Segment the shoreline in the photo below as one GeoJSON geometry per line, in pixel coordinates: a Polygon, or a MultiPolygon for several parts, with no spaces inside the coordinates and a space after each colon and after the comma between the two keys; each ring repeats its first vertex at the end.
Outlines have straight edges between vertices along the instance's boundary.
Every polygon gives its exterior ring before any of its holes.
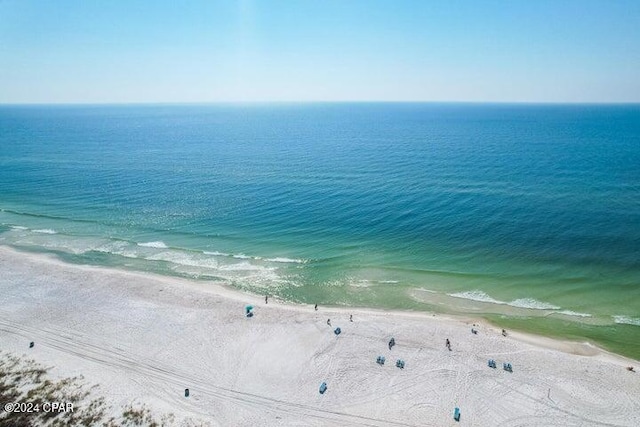
{"type": "Polygon", "coordinates": [[[1,349],[29,357],[53,367],[60,376],[83,375],[88,383],[97,384],[111,406],[138,400],[151,406],[154,411],[210,421],[217,425],[289,425],[311,420],[304,425],[441,425],[450,419],[454,406],[460,406],[464,417],[482,425],[502,425],[518,419],[526,425],[637,425],[640,421],[640,401],[629,396],[640,396],[640,377],[623,369],[638,362],[585,343],[566,341],[512,331],[504,338],[499,329],[483,319],[426,313],[323,306],[316,312],[312,306],[271,299],[265,306],[264,296],[245,293],[216,282],[203,282],[102,267],[68,264],[49,255],[28,253],[0,246],[1,349]],[[485,367],[489,358],[514,364],[513,374],[485,367]],[[243,313],[245,304],[254,305],[256,316],[248,320],[243,313]],[[374,357],[383,353],[391,366],[378,367],[374,357]],[[396,357],[407,361],[406,369],[399,370],[392,364],[396,357]],[[326,380],[330,388],[326,395],[318,394],[318,385],[326,380]],[[397,345],[393,350],[385,348],[389,337],[395,337],[397,345]],[[186,400],[181,393],[186,386],[192,389],[192,397],[186,400]],[[444,339],[451,339],[453,351],[444,348],[444,339]],[[29,338],[37,344],[31,351],[25,344],[29,338]],[[332,328],[341,326],[343,333],[337,337],[332,328]],[[474,323],[479,334],[469,333],[474,323]],[[554,401],[546,401],[547,391],[554,401]]]}
{"type": "MultiPolygon", "coordinates": [[[[236,289],[222,282],[203,280],[192,280],[180,277],[165,276],[157,273],[136,271],[117,268],[92,265],[67,263],[50,254],[26,251],[22,251],[5,245],[0,245],[0,252],[4,251],[16,256],[24,256],[31,257],[39,262],[44,262],[61,267],[70,267],[85,271],[108,272],[116,272],[138,278],[149,278],[167,284],[178,284],[186,288],[192,288],[233,300],[246,302],[257,305],[263,303],[264,296],[250,292],[236,289]]],[[[589,341],[566,340],[555,337],[514,330],[509,330],[509,336],[520,341],[546,348],[561,351],[565,353],[577,355],[606,357],[630,363],[640,364],[640,360],[610,351],[589,341]]],[[[389,310],[381,308],[365,307],[349,307],[323,304],[322,309],[345,314],[392,315],[396,317],[417,318],[435,318],[468,325],[473,324],[481,324],[497,333],[501,333],[501,328],[482,316],[462,315],[410,310],[389,310]]],[[[308,312],[314,311],[311,305],[281,299],[270,295],[270,306],[288,310],[308,312]]]]}

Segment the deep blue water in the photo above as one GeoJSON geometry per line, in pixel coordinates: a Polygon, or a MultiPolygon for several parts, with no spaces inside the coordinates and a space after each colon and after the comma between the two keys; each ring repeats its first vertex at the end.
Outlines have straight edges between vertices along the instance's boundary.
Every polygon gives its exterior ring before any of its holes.
{"type": "Polygon", "coordinates": [[[599,325],[640,325],[640,105],[350,104],[308,104],[100,106],[1,106],[0,118],[0,243],[32,250],[52,251],[67,260],[207,279],[219,279],[244,289],[277,294],[296,301],[523,316],[548,316],[599,325]]]}

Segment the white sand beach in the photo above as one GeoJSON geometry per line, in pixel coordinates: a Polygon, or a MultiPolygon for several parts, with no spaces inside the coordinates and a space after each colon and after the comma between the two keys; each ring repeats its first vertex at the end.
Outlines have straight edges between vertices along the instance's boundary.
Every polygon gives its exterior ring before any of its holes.
{"type": "Polygon", "coordinates": [[[95,391],[116,409],[134,401],[148,406],[156,414],[174,413],[177,425],[188,419],[215,426],[329,425],[334,426],[640,426],[640,373],[624,369],[630,365],[640,368],[638,362],[614,355],[587,344],[565,342],[513,333],[504,338],[499,329],[477,320],[448,318],[422,313],[402,313],[367,310],[296,305],[244,294],[214,283],[206,283],[100,268],[65,264],[53,258],[0,248],[0,350],[32,358],[62,377],[82,375],[87,384],[99,384],[95,391]],[[254,304],[254,316],[248,319],[244,314],[245,304],[254,304]],[[461,409],[461,421],[452,419],[455,406],[461,409]],[[512,363],[513,373],[502,370],[502,362],[512,363]],[[375,363],[378,355],[387,357],[384,367],[375,363]],[[488,368],[487,359],[496,359],[497,369],[488,368]],[[329,386],[323,395],[317,390],[323,381],[329,386]],[[406,361],[404,370],[394,366],[397,359],[406,361]],[[387,343],[392,336],[397,344],[390,351],[387,343]],[[451,352],[444,346],[447,338],[451,341],[451,352]],[[190,397],[184,397],[184,388],[190,388],[190,397]],[[478,334],[470,333],[475,322],[478,334]],[[340,326],[340,336],[332,331],[340,326]]]}

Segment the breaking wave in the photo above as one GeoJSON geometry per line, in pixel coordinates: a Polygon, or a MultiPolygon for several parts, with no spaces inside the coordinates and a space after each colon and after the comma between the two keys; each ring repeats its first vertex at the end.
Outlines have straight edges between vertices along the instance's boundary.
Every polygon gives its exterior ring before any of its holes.
{"type": "Polygon", "coordinates": [[[620,324],[625,324],[637,326],[640,326],[640,318],[635,318],[628,316],[620,315],[616,315],[614,316],[613,316],[615,323],[620,324]]]}
{"type": "Polygon", "coordinates": [[[148,242],[138,243],[138,246],[154,248],[165,249],[169,247],[163,242],[161,241],[150,241],[152,242],[148,242]]]}
{"type": "Polygon", "coordinates": [[[447,294],[452,297],[466,299],[481,302],[495,304],[513,306],[511,307],[539,310],[558,310],[562,307],[557,306],[530,298],[517,299],[510,302],[502,301],[493,298],[484,292],[479,290],[474,290],[472,291],[468,291],[450,294],[447,294]]]}
{"type": "MultiPolygon", "coordinates": [[[[34,233],[47,234],[57,234],[57,232],[55,230],[51,229],[37,229],[33,230],[34,233]]],[[[19,228],[22,229],[27,229],[25,228],[19,228]]],[[[16,229],[18,229],[17,227],[16,229]]]]}

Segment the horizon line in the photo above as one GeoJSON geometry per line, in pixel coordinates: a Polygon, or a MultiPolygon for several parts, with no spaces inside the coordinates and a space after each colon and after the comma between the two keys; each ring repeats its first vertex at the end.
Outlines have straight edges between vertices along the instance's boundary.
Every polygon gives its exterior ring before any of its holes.
{"type": "Polygon", "coordinates": [[[263,104],[456,104],[489,105],[607,105],[640,105],[640,100],[636,101],[451,101],[421,100],[222,100],[218,101],[117,101],[93,102],[0,102],[0,107],[9,106],[116,106],[173,105],[177,106],[202,105],[240,105],[263,104]]]}

